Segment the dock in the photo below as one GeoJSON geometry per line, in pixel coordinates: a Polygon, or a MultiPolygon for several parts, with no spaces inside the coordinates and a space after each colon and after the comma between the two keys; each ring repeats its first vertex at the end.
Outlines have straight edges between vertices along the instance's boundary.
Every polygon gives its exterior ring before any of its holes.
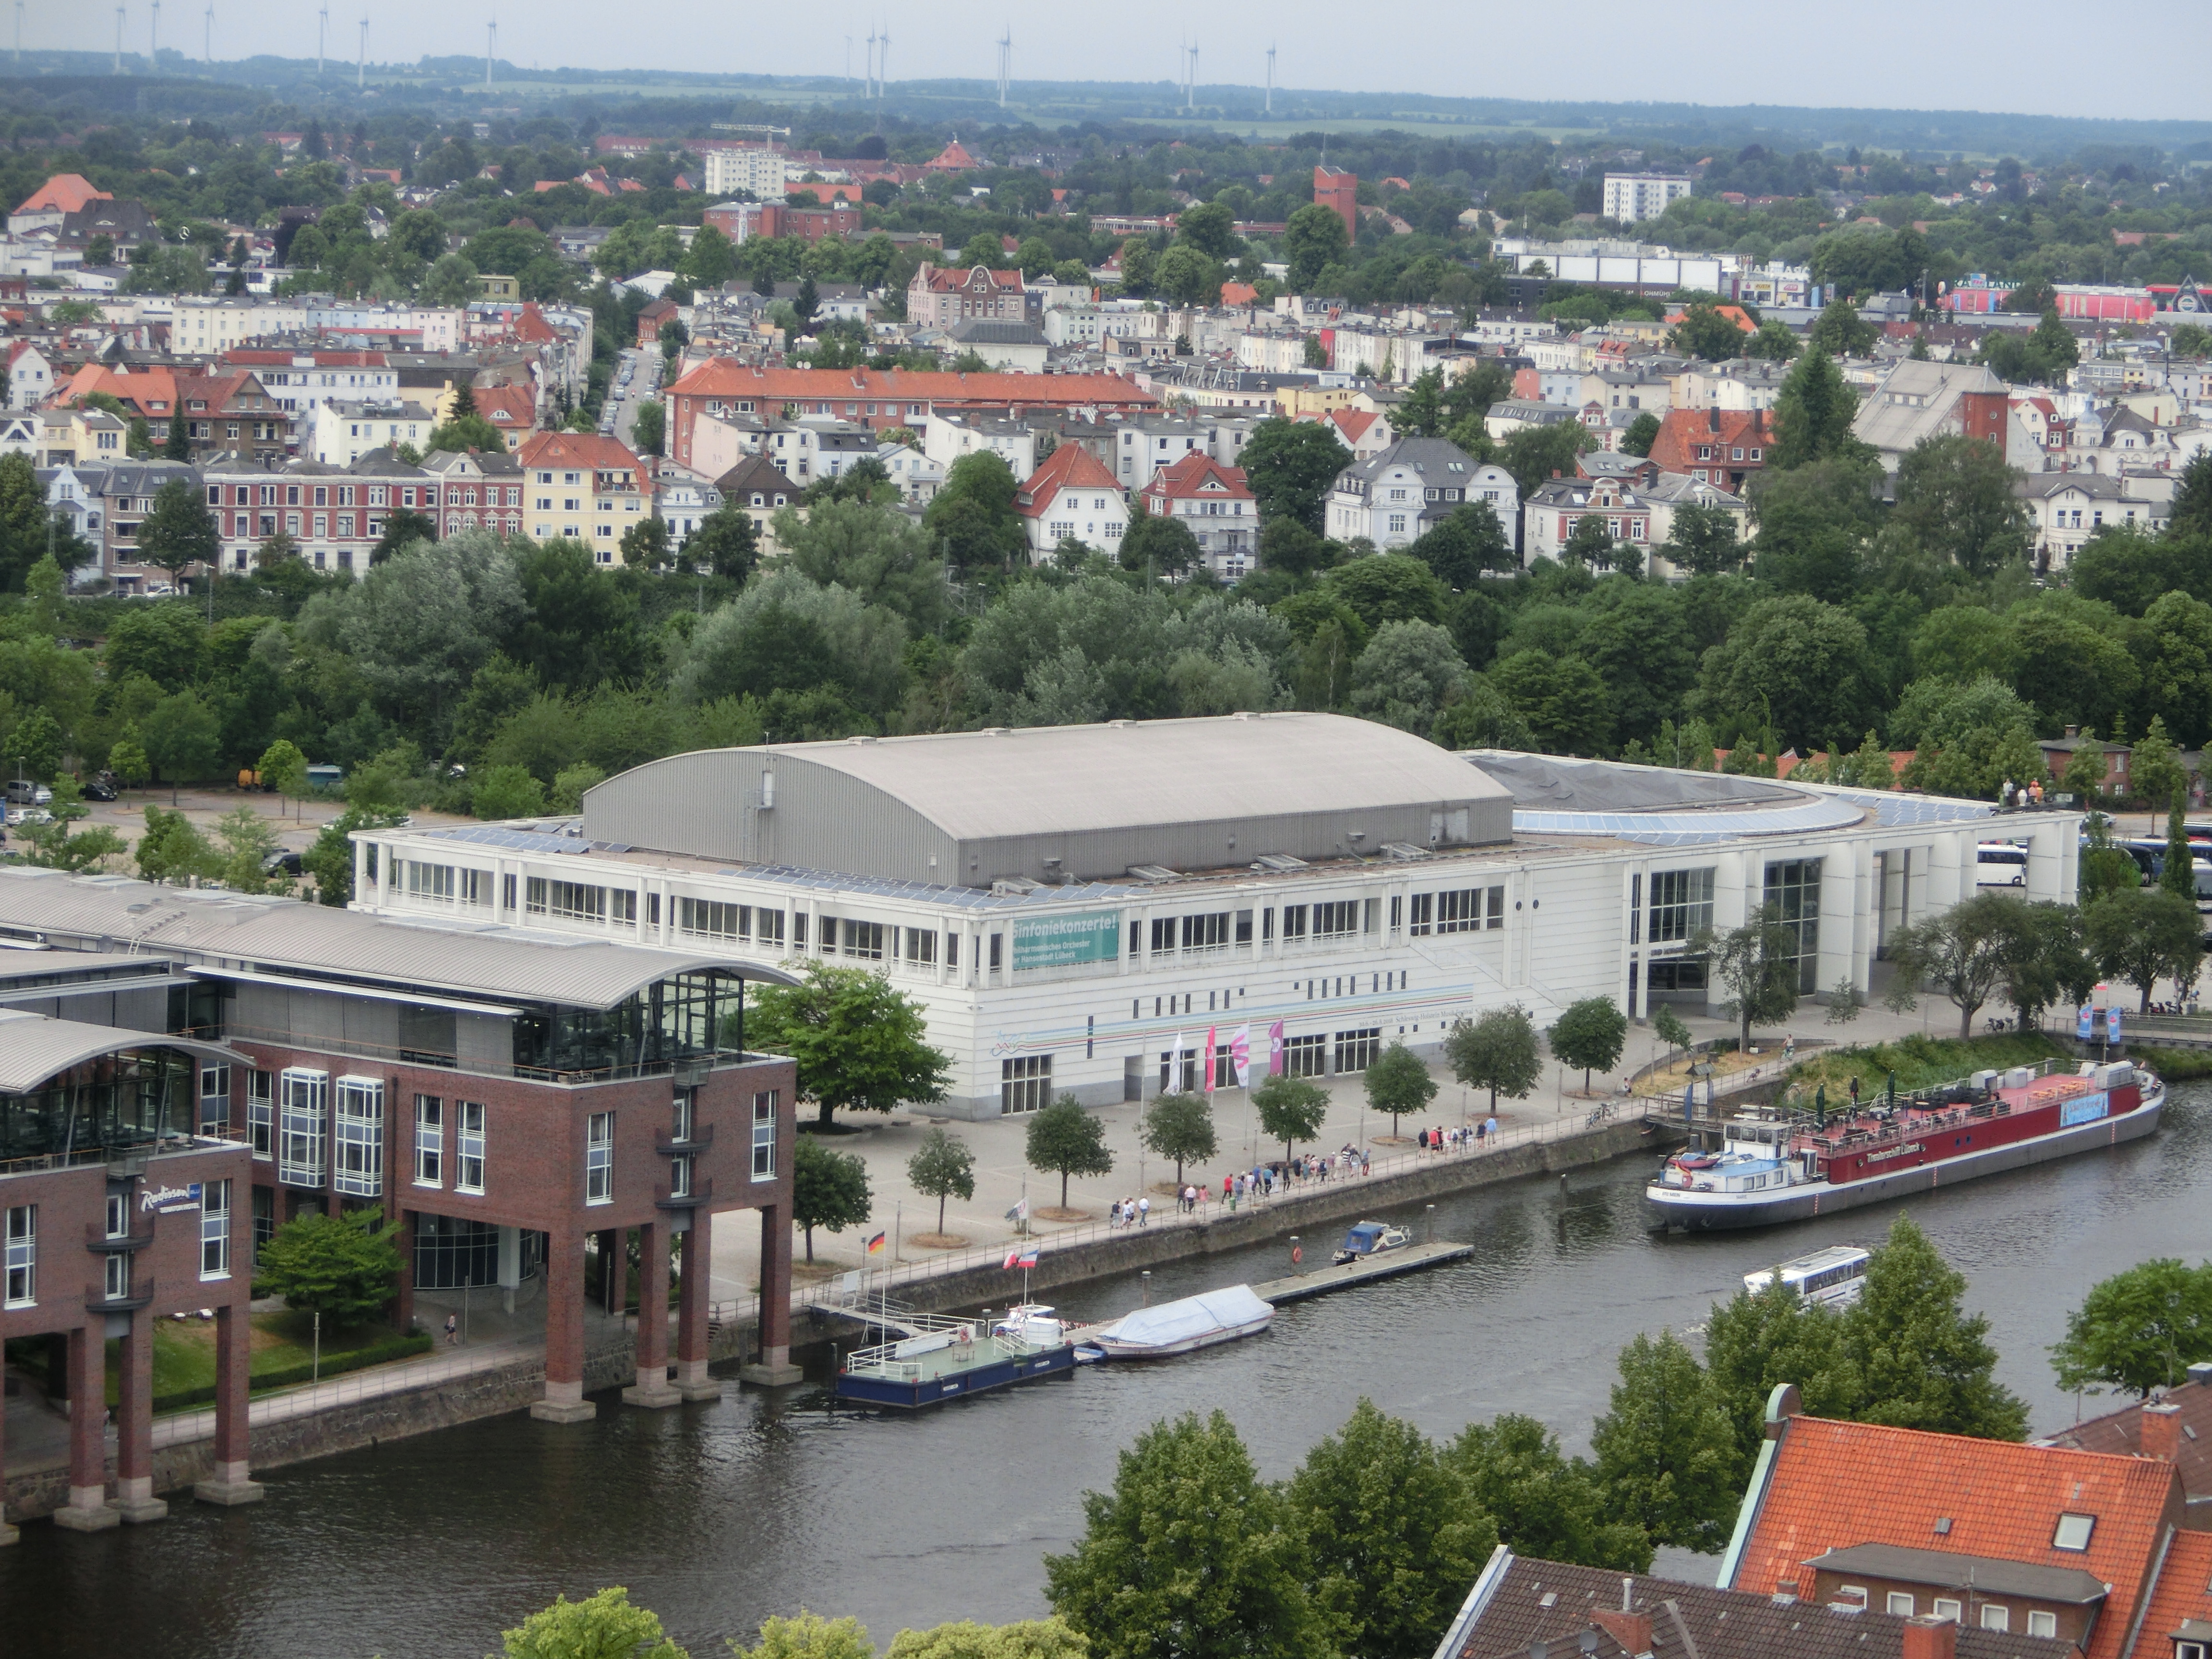
{"type": "Polygon", "coordinates": [[[1279,1305],[1472,1256],[1472,1244],[1441,1241],[1407,1246],[1340,1265],[1326,1265],[1250,1287],[1255,1295],[1273,1304],[1279,1305]]]}

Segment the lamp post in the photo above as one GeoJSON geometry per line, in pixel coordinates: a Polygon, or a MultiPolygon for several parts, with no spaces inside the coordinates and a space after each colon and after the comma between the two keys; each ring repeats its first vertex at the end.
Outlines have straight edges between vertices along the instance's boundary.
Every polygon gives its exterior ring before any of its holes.
{"type": "Polygon", "coordinates": [[[2100,1042],[2100,1061],[2109,1060],[2109,1016],[2111,1006],[2111,988],[2108,983],[2100,981],[2094,987],[2091,999],[2100,1042]]]}

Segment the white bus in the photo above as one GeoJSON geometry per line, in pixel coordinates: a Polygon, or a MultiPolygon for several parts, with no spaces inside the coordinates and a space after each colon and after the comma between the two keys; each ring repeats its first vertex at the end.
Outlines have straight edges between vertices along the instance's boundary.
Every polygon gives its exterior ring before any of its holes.
{"type": "Polygon", "coordinates": [[[1745,1289],[1755,1296],[1768,1287],[1778,1272],[1784,1283],[1808,1301],[1840,1308],[1856,1302],[1863,1290],[1870,1255],[1867,1249],[1836,1245],[1781,1263],[1778,1267],[1757,1271],[1744,1276],[1745,1289]]]}
{"type": "Polygon", "coordinates": [[[1977,848],[1977,881],[1979,887],[2002,886],[2025,887],[2027,871],[2027,852],[2025,846],[2010,842],[1980,842],[1977,848]]]}

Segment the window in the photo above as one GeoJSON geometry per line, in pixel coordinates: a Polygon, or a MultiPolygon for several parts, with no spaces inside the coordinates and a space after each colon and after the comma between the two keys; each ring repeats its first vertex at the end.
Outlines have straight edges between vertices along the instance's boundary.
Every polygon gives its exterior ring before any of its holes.
{"type": "MultiPolygon", "coordinates": [[[[847,956],[880,961],[884,956],[884,926],[878,923],[858,921],[848,918],[842,924],[842,953],[847,956]]],[[[825,945],[829,935],[826,926],[824,931],[825,945]]]]}
{"type": "Polygon", "coordinates": [[[1656,872],[1652,874],[1649,938],[1653,944],[1687,940],[1692,934],[1712,925],[1713,915],[1714,871],[1711,868],[1656,872]]]}
{"type": "Polygon", "coordinates": [[[1418,936],[1428,935],[1433,929],[1434,896],[1431,894],[1411,895],[1409,934],[1418,936]]]}
{"type": "Polygon", "coordinates": [[[225,1179],[204,1182],[202,1186],[200,1231],[201,1250],[200,1278],[204,1280],[229,1278],[231,1181],[225,1179]]]}
{"type": "Polygon", "coordinates": [[[335,1190],[356,1197],[373,1198],[381,1196],[384,1139],[384,1085],[381,1079],[356,1076],[341,1076],[337,1080],[335,1190]]]}
{"type": "Polygon", "coordinates": [[[9,1206],[6,1211],[4,1273],[4,1304],[11,1308],[34,1305],[36,1297],[36,1206],[31,1205],[9,1206]]]}
{"type": "Polygon", "coordinates": [[[671,1176],[670,1196],[673,1198],[687,1198],[692,1196],[693,1158],[689,1154],[674,1156],[671,1161],[671,1176]]]}
{"type": "Polygon", "coordinates": [[[1364,1029],[1335,1033],[1336,1052],[1335,1070],[1340,1073],[1364,1072],[1379,1056],[1381,1028],[1364,1029]]]}
{"type": "Polygon", "coordinates": [[[933,965],[936,959],[938,935],[934,929],[909,928],[904,929],[903,959],[912,964],[926,966],[933,965]]]}
{"type": "Polygon", "coordinates": [[[1359,932],[1358,901],[1341,901],[1314,904],[1312,908],[1312,933],[1316,938],[1347,936],[1359,932]]]}
{"type": "Polygon", "coordinates": [[[1814,991],[1818,969],[1821,861],[1816,859],[1770,863],[1765,867],[1764,903],[1774,908],[1782,924],[1794,934],[1797,988],[1802,995],[1814,991]]]}
{"type": "Polygon", "coordinates": [[[612,1170],[614,1113],[591,1114],[587,1122],[586,1177],[586,1204],[590,1205],[611,1204],[613,1197],[612,1170]]]}
{"type": "Polygon", "coordinates": [[[1296,1077],[1311,1077],[1325,1075],[1327,1068],[1327,1036],[1322,1033],[1288,1037],[1285,1042],[1285,1060],[1286,1074],[1296,1077]]]}
{"type": "Polygon", "coordinates": [[[758,1091],[753,1096],[751,1127],[752,1179],[757,1182],[772,1180],[775,1177],[775,1158],[778,1133],[778,1091],[758,1091]]]}
{"type": "Polygon", "coordinates": [[[407,861],[406,890],[411,896],[449,902],[455,897],[457,886],[455,868],[450,866],[430,865],[410,860],[407,861]]]}
{"type": "Polygon", "coordinates": [[[105,1258],[104,1295],[111,1302],[125,1300],[131,1295],[131,1255],[118,1250],[105,1258]]]}
{"type": "Polygon", "coordinates": [[[533,877],[526,881],[526,907],[529,913],[548,915],[562,918],[604,923],[607,916],[607,890],[604,887],[533,877]]]}
{"type": "MultiPolygon", "coordinates": [[[[695,936],[734,940],[750,940],[752,932],[753,907],[685,897],[678,901],[678,924],[679,932],[695,936]]],[[[781,912],[762,911],[764,939],[766,920],[772,915],[781,922],[781,912]]]]}
{"type": "Polygon", "coordinates": [[[2027,1632],[2031,1637],[2055,1638],[2057,1634],[2056,1613],[2052,1612],[2031,1610],[2027,1613],[2027,1632]]]}
{"type": "Polygon", "coordinates": [[[325,1116],[329,1081],[328,1073],[288,1067],[280,1075],[282,1104],[276,1171],[279,1182],[319,1188],[323,1184],[326,1166],[325,1116]]]}
{"type": "Polygon", "coordinates": [[[438,1097],[417,1094],[415,1103],[415,1185],[441,1187],[443,1170],[443,1122],[442,1101],[438,1097]]]}
{"type": "Polygon", "coordinates": [[[1486,889],[1487,902],[1486,928],[1492,930],[1502,929],[1505,923],[1505,910],[1504,907],[1505,890],[1503,885],[1496,885],[1486,889]]]}
{"type": "Polygon", "coordinates": [[[1218,949],[1228,944],[1231,921],[1230,913],[1221,912],[1186,915],[1181,918],[1181,942],[1184,950],[1218,949]]]}
{"type": "Polygon", "coordinates": [[[611,918],[618,924],[635,926],[637,920],[637,894],[635,890],[617,889],[611,892],[611,918]]]}
{"type": "Polygon", "coordinates": [[[1049,1101],[1052,1060],[1050,1054],[1015,1057],[1002,1061],[1001,1112],[1011,1115],[1038,1111],[1049,1101]]]}
{"type": "Polygon", "coordinates": [[[230,1079],[228,1065],[202,1066],[199,1073],[199,1127],[202,1133],[219,1135],[227,1128],[229,1118],[230,1079]]]}
{"type": "Polygon", "coordinates": [[[1435,931],[1437,934],[1476,931],[1482,926],[1482,890],[1469,889],[1442,891],[1437,894],[1435,931]]]}
{"type": "Polygon", "coordinates": [[[1916,1613],[1916,1601],[1913,1593],[1892,1591],[1887,1593],[1886,1608],[1890,1614],[1910,1618],[1916,1613]]]}
{"type": "Polygon", "coordinates": [[[273,1122],[272,1102],[274,1078],[270,1073],[256,1070],[248,1074],[247,1119],[248,1138],[253,1158],[266,1162],[271,1158],[273,1122]]]}
{"type": "Polygon", "coordinates": [[[456,1151],[457,1156],[454,1189],[458,1192],[481,1194],[485,1191],[485,1106],[480,1103],[464,1101],[457,1103],[459,1113],[456,1151]]]}
{"type": "Polygon", "coordinates": [[[1961,1621],[1963,1611],[1962,1601],[1954,1598],[1936,1597],[1932,1603],[1932,1616],[1939,1620],[1948,1620],[1954,1623],[1961,1621]]]}
{"type": "Polygon", "coordinates": [[[2052,1548],[2070,1551],[2086,1551],[2088,1547],[2097,1518],[2094,1516],[2075,1513],[2062,1513],[2057,1521],[2052,1541],[2052,1548]]]}
{"type": "Polygon", "coordinates": [[[2009,1612],[2008,1607],[1999,1605],[1985,1604],[1981,1607],[1979,1622],[1982,1629],[1997,1632],[2008,1632],[2009,1628],[2009,1612]]]}

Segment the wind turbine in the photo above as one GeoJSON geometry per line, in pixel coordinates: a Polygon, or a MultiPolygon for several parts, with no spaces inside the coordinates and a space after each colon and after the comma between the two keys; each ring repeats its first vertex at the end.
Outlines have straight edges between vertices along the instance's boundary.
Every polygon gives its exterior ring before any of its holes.
{"type": "Polygon", "coordinates": [[[888,47],[890,39],[886,29],[880,37],[878,54],[878,99],[882,97],[886,86],[888,47]]]}
{"type": "Polygon", "coordinates": [[[493,63],[496,49],[496,19],[495,15],[488,22],[488,45],[485,70],[485,86],[488,92],[492,88],[493,63]]]}
{"type": "Polygon", "coordinates": [[[319,81],[322,78],[325,70],[325,44],[330,15],[326,0],[319,14],[318,58],[317,76],[319,81]]]}
{"type": "Polygon", "coordinates": [[[149,31],[149,70],[158,69],[158,26],[160,6],[160,0],[152,0],[149,31]]]}
{"type": "Polygon", "coordinates": [[[16,27],[15,30],[15,60],[17,65],[21,64],[23,0],[15,0],[16,27]]]}
{"type": "Polygon", "coordinates": [[[125,9],[125,6],[119,5],[116,8],[117,27],[117,40],[114,60],[114,73],[119,76],[123,72],[122,63],[122,52],[125,9]]]}
{"type": "Polygon", "coordinates": [[[1267,84],[1265,112],[1272,114],[1272,98],[1273,79],[1277,52],[1274,46],[1271,45],[1267,52],[1267,84]]]}
{"type": "Polygon", "coordinates": [[[359,56],[357,64],[357,91],[365,88],[365,70],[366,47],[369,29],[369,19],[365,15],[360,21],[360,36],[359,56]]]}
{"type": "Polygon", "coordinates": [[[210,2],[206,9],[204,21],[204,59],[210,67],[212,64],[211,37],[214,7],[210,2]]]}
{"type": "Polygon", "coordinates": [[[1011,66],[1011,25],[999,43],[999,68],[998,88],[1000,106],[1004,109],[1006,104],[1011,66]]]}
{"type": "Polygon", "coordinates": [[[1186,112],[1194,112],[1194,92],[1195,80],[1198,70],[1199,45],[1194,41],[1189,46],[1189,72],[1187,85],[1186,112]]]}
{"type": "Polygon", "coordinates": [[[865,70],[864,76],[865,96],[872,99],[873,95],[875,55],[877,36],[872,22],[871,33],[866,39],[865,70]]]}

